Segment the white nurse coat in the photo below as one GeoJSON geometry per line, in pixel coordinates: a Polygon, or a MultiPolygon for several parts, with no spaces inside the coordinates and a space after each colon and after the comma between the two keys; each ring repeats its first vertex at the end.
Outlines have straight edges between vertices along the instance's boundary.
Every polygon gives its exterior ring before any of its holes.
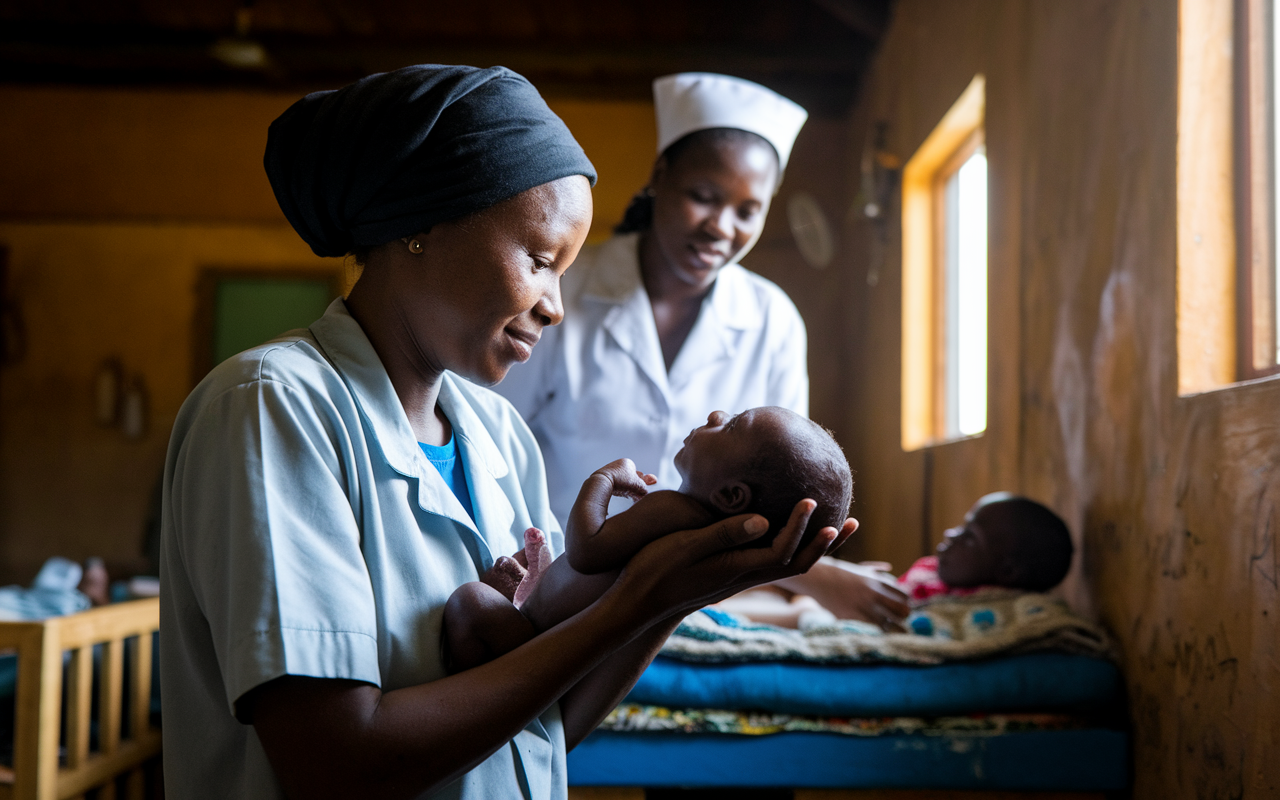
{"type": "Polygon", "coordinates": [[[546,460],[551,507],[558,519],[566,519],[583,481],[598,468],[620,457],[630,457],[641,470],[657,475],[656,489],[676,489],[681,482],[672,461],[690,430],[703,424],[711,411],[737,412],[764,405],[781,406],[808,416],[807,334],[798,311],[780,287],[736,264],[722,268],[683,347],[667,372],[650,303],[642,282],[638,256],[639,234],[626,234],[584,249],[562,280],[563,324],[546,330],[528,362],[515,366],[495,389],[513,402],[534,432],[546,460]]]}
{"type": "MultiPolygon", "coordinates": [[[[421,450],[381,362],[342,300],[336,300],[318,322],[220,364],[187,399],[174,426],[164,475],[160,654],[166,792],[172,798],[279,798],[280,790],[254,729],[234,718],[234,702],[248,691],[283,674],[363,680],[389,691],[445,677],[440,651],[441,617],[446,600],[458,585],[476,579],[497,557],[520,549],[524,529],[535,525],[549,532],[553,548],[561,552],[564,540],[548,506],[542,461],[531,433],[507,401],[446,373],[438,402],[453,426],[477,516],[474,524],[421,450]]],[[[565,746],[557,704],[505,746],[437,797],[563,799],[566,795],[565,746]]]]}

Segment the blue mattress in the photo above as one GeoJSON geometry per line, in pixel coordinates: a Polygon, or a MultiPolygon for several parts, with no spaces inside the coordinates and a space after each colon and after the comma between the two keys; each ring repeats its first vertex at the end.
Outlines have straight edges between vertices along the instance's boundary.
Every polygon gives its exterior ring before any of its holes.
{"type": "Polygon", "coordinates": [[[997,735],[898,736],[863,737],[801,732],[756,736],[706,734],[594,732],[568,755],[569,785],[584,786],[699,787],[881,788],[1095,791],[1123,790],[1129,783],[1127,734],[1103,729],[1016,732],[997,735]]]}
{"type": "Polygon", "coordinates": [[[1121,675],[1110,661],[1060,653],[1037,653],[979,661],[926,666],[870,664],[836,666],[786,662],[694,664],[663,658],[655,659],[628,696],[627,701],[678,708],[761,709],[782,713],[830,716],[929,716],[1026,711],[1096,711],[1115,706],[1121,696],[1121,675]]]}

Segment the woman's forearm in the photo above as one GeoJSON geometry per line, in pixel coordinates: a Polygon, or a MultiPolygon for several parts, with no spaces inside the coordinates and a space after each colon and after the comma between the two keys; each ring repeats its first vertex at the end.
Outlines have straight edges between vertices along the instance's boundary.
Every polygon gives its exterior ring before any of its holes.
{"type": "Polygon", "coordinates": [[[828,527],[799,551],[797,546],[815,504],[809,499],[797,505],[787,525],[767,548],[745,549],[739,546],[765,533],[766,520],[752,514],[728,518],[701,529],[667,535],[649,544],[633,557],[612,588],[587,609],[493,661],[430,683],[383,693],[375,687],[350,681],[286,677],[258,687],[247,709],[269,759],[287,795],[300,797],[409,797],[443,787],[488,757],[541,713],[636,638],[646,638],[582,688],[582,697],[569,702],[574,741],[580,740],[637,675],[678,617],[748,587],[807,570],[823,552],[843,542],[857,527],[851,519],[838,532],[828,527]]]}
{"type": "Polygon", "coordinates": [[[286,677],[260,687],[253,700],[253,724],[287,795],[299,797],[410,797],[443,787],[490,756],[563,695],[618,652],[638,651],[618,663],[633,663],[646,648],[623,647],[650,621],[628,619],[627,610],[602,600],[580,614],[494,661],[437,681],[383,693],[375,686],[349,681],[286,677]]]}
{"type": "Polygon", "coordinates": [[[679,624],[684,615],[677,615],[654,625],[608,657],[563,695],[560,701],[567,748],[571,749],[581,742],[627,694],[679,624]]]}

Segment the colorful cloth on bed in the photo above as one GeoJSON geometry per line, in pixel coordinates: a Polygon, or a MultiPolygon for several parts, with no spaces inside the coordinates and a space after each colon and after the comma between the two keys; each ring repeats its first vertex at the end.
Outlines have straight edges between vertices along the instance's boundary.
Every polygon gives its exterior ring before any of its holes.
{"type": "Polygon", "coordinates": [[[898,578],[898,583],[903,592],[907,594],[913,606],[920,605],[940,596],[963,597],[994,587],[952,587],[942,581],[938,574],[938,556],[924,556],[914,562],[908,570],[898,578]]]}
{"type": "Polygon", "coordinates": [[[798,731],[831,733],[867,737],[890,735],[953,735],[959,733],[979,735],[998,735],[1016,731],[1041,730],[1060,730],[1085,727],[1083,721],[1075,717],[1053,714],[982,714],[934,718],[905,717],[867,718],[823,717],[712,709],[672,709],[660,706],[625,703],[612,710],[598,729],[622,732],[663,732],[759,735],[798,731]]]}
{"type": "Polygon", "coordinates": [[[911,634],[885,633],[875,626],[855,621],[826,622],[797,630],[756,623],[711,607],[686,617],[661,650],[663,656],[691,662],[712,663],[751,661],[802,661],[820,663],[845,663],[882,662],[930,664],[1041,650],[1050,650],[1109,658],[1113,651],[1108,637],[1101,627],[1071,613],[1063,601],[1047,595],[1000,590],[986,590],[967,597],[945,596],[915,610],[908,622],[911,634]]]}

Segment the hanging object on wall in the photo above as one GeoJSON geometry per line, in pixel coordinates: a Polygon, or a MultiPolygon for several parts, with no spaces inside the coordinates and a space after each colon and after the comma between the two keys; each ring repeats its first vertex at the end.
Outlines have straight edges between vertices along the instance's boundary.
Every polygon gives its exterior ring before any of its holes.
{"type": "Polygon", "coordinates": [[[790,230],[801,254],[807,263],[816,269],[824,269],[830,265],[835,253],[835,238],[826,215],[817,199],[807,192],[799,191],[791,196],[786,207],[790,230]]]}
{"type": "Polygon", "coordinates": [[[860,217],[872,223],[873,231],[866,283],[873,287],[878,284],[888,238],[888,223],[890,205],[900,175],[902,160],[886,149],[887,133],[887,123],[880,122],[875,124],[869,132],[860,163],[859,193],[850,212],[850,217],[860,217]]]}
{"type": "Polygon", "coordinates": [[[880,122],[875,124],[870,132],[861,157],[859,194],[855,204],[858,211],[868,220],[881,220],[886,217],[902,164],[901,159],[886,149],[887,123],[880,122]]]}
{"type": "Polygon", "coordinates": [[[147,431],[148,413],[148,398],[145,384],[141,376],[133,376],[128,382],[122,394],[120,413],[120,427],[125,437],[131,440],[137,440],[143,438],[147,431]]]}
{"type": "Polygon", "coordinates": [[[218,38],[210,47],[209,55],[231,68],[241,70],[264,70],[271,66],[270,58],[262,44],[248,37],[252,21],[252,11],[250,2],[235,11],[235,36],[218,38]]]}
{"type": "Polygon", "coordinates": [[[123,374],[120,362],[116,359],[106,359],[99,367],[94,377],[93,393],[95,422],[104,427],[115,426],[120,414],[123,374]]]}
{"type": "Polygon", "coordinates": [[[148,431],[149,401],[145,381],[141,375],[132,375],[127,380],[120,358],[108,358],[101,363],[94,375],[93,386],[94,421],[102,427],[119,429],[127,439],[136,440],[143,438],[148,431]]]}

